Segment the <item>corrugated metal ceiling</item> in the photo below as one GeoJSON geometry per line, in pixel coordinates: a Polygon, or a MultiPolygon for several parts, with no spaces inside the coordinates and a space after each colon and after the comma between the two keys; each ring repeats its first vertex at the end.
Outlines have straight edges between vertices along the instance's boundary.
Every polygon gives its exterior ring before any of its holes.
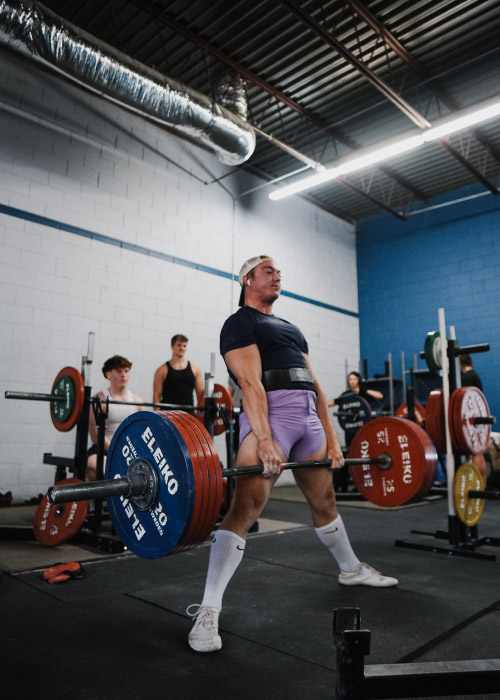
{"type": "MultiPolygon", "coordinates": [[[[209,97],[230,69],[245,78],[249,121],[277,142],[258,135],[256,150],[244,167],[270,181],[304,167],[304,162],[278,145],[280,141],[316,162],[330,167],[338,158],[436,120],[500,94],[500,2],[494,0],[263,0],[250,3],[244,0],[88,0],[76,4],[73,0],[46,0],[45,6],[108,43],[209,97]]],[[[500,169],[500,119],[495,119],[477,129],[449,138],[449,144],[431,144],[387,163],[313,189],[306,195],[320,206],[349,220],[358,220],[386,210],[402,218],[434,196],[477,182],[496,194],[500,169]]]]}

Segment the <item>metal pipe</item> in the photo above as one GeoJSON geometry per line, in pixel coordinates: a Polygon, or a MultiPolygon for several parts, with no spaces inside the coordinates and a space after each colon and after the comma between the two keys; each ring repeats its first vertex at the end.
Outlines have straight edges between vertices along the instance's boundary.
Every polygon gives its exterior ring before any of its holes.
{"type": "Polygon", "coordinates": [[[220,161],[229,165],[240,165],[252,155],[255,148],[256,138],[252,127],[244,120],[207,97],[128,56],[67,21],[33,0],[11,0],[0,2],[0,42],[38,62],[50,65],[85,86],[125,106],[148,116],[179,131],[214,151],[220,161]]]}

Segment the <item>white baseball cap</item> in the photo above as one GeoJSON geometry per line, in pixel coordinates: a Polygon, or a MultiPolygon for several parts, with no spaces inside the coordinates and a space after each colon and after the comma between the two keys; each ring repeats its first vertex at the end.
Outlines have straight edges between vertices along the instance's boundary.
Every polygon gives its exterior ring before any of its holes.
{"type": "Polygon", "coordinates": [[[238,278],[241,285],[243,285],[243,278],[253,269],[260,264],[266,261],[271,261],[275,259],[267,255],[260,255],[251,258],[245,261],[242,266],[240,270],[238,278]]]}

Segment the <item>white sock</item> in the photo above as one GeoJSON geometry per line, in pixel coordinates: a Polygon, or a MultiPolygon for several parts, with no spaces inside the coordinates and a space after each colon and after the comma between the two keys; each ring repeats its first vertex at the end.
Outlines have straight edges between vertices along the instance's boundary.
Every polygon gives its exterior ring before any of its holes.
{"type": "Polygon", "coordinates": [[[355,554],[351,546],[344,524],[340,515],[336,519],[330,523],[319,528],[315,528],[317,534],[322,543],[328,548],[336,560],[341,570],[345,572],[353,572],[357,571],[361,563],[355,554]]]}
{"type": "Polygon", "coordinates": [[[245,540],[233,532],[226,530],[218,530],[215,535],[211,547],[205,590],[202,605],[219,608],[217,609],[222,610],[222,598],[225,590],[232,576],[240,563],[242,559],[245,547],[245,540]]]}

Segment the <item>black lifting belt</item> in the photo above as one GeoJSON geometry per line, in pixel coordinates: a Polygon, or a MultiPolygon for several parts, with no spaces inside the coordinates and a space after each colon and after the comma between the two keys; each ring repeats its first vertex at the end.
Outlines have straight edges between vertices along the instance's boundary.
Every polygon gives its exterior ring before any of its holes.
{"type": "Polygon", "coordinates": [[[307,368],[299,367],[293,367],[284,369],[271,369],[263,372],[262,382],[266,391],[277,390],[281,388],[287,388],[291,384],[296,383],[312,385],[310,388],[314,389],[314,380],[311,372],[307,368]]]}

